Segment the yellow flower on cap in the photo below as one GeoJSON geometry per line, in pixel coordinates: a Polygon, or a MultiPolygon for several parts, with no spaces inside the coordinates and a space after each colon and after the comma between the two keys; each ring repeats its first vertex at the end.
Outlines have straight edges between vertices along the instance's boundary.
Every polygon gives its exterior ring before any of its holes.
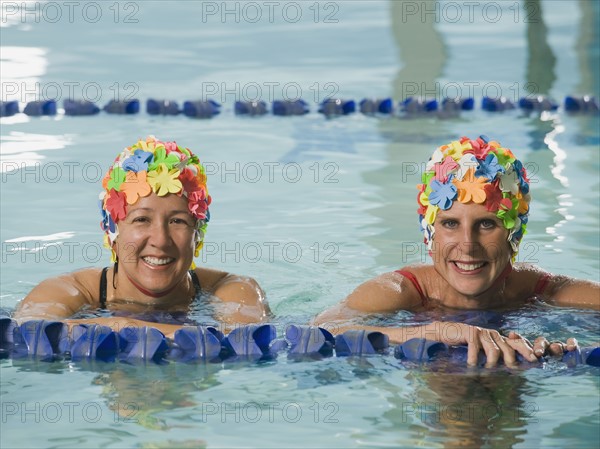
{"type": "Polygon", "coordinates": [[[182,189],[182,183],[178,178],[180,174],[179,169],[173,169],[169,170],[166,165],[161,163],[155,171],[148,172],[148,182],[155,193],[159,196],[163,196],[169,193],[179,193],[182,189]]]}

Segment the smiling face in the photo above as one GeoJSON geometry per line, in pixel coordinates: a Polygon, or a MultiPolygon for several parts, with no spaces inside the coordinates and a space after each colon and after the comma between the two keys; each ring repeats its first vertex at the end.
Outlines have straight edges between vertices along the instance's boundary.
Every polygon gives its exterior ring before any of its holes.
{"type": "Polygon", "coordinates": [[[119,234],[114,244],[119,263],[119,275],[122,271],[132,283],[157,296],[174,288],[183,280],[193,260],[195,244],[196,220],[189,211],[187,198],[173,194],[160,197],[153,193],[140,199],[128,208],[126,217],[119,222],[119,234]]]}
{"type": "Polygon", "coordinates": [[[439,210],[435,222],[435,231],[431,255],[433,259],[435,269],[450,285],[457,292],[468,297],[474,297],[489,289],[507,266],[512,254],[508,240],[508,231],[496,214],[487,210],[485,206],[472,203],[465,204],[455,201],[449,210],[439,210]]]}

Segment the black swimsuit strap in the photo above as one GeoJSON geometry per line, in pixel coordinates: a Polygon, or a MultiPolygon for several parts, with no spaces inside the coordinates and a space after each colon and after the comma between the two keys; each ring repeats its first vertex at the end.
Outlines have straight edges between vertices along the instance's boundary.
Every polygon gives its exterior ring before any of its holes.
{"type": "Polygon", "coordinates": [[[196,270],[189,270],[191,277],[195,290],[195,296],[199,295],[201,291],[201,287],[199,279],[195,271],[196,270]]]}
{"type": "Polygon", "coordinates": [[[105,309],[106,307],[107,291],[107,272],[109,268],[105,266],[102,270],[100,280],[100,295],[99,293],[100,307],[101,309],[105,309]]]}

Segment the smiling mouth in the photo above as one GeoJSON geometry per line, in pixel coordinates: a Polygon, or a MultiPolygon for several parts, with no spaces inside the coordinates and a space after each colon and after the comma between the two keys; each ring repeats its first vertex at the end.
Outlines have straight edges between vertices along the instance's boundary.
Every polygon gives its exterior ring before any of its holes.
{"type": "Polygon", "coordinates": [[[474,271],[477,270],[481,268],[487,264],[487,262],[473,263],[464,263],[456,261],[453,261],[454,265],[460,270],[466,272],[474,271]]]}
{"type": "Polygon", "coordinates": [[[146,256],[142,258],[147,264],[157,266],[162,266],[167,265],[175,261],[175,259],[173,258],[159,258],[146,256]]]}

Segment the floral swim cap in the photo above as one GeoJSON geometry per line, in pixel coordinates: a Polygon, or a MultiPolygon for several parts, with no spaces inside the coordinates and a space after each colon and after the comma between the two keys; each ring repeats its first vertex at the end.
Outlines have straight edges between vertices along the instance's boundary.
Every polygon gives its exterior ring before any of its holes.
{"type": "Polygon", "coordinates": [[[422,176],[422,183],[417,186],[419,192],[417,199],[419,206],[418,212],[421,228],[424,234],[424,241],[430,250],[435,231],[433,226],[438,210],[449,210],[455,200],[466,204],[471,202],[485,205],[488,211],[495,213],[509,231],[508,240],[513,251],[513,260],[516,255],[520,241],[525,233],[528,219],[530,198],[529,191],[529,180],[524,166],[509,149],[501,147],[498,142],[490,141],[483,135],[474,140],[464,137],[436,149],[429,161],[422,176]]]}
{"type": "MultiPolygon", "coordinates": [[[[205,172],[198,158],[189,149],[179,146],[174,142],[163,142],[150,135],[144,140],[140,140],[130,147],[124,149],[116,158],[103,179],[102,184],[104,189],[99,196],[99,205],[102,215],[101,228],[105,232],[104,245],[111,249],[118,235],[117,223],[126,217],[128,205],[134,205],[140,197],[147,197],[152,191],[160,197],[171,193],[187,197],[189,212],[197,219],[195,257],[199,256],[210,215],[208,207],[212,201],[207,189],[205,172]]],[[[112,258],[115,262],[116,256],[113,249],[112,258]]]]}

